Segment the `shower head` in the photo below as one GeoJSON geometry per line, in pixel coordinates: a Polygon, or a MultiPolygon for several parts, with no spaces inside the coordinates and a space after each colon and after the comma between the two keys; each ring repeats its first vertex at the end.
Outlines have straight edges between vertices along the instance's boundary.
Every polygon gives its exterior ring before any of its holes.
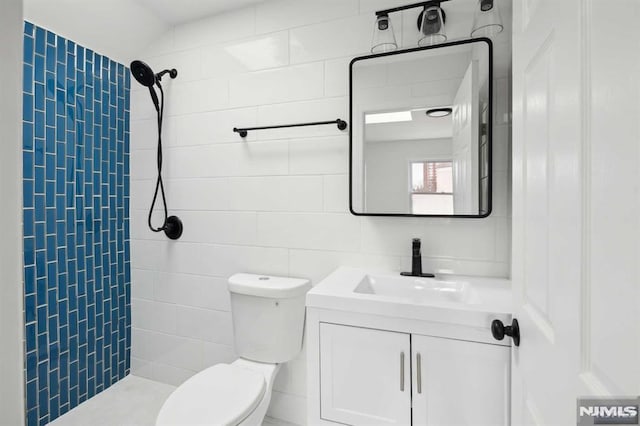
{"type": "Polygon", "coordinates": [[[142,61],[138,60],[134,60],[131,64],[130,68],[133,75],[136,80],[142,85],[147,87],[151,87],[155,84],[159,83],[161,79],[164,75],[168,73],[172,79],[176,78],[178,73],[176,69],[166,69],[156,74],[155,75],[153,71],[149,65],[142,61]]]}
{"type": "Polygon", "coordinates": [[[138,60],[133,60],[130,66],[131,72],[135,79],[142,85],[149,88],[150,94],[155,107],[156,111],[160,112],[160,106],[157,94],[154,88],[154,84],[160,86],[160,83],[162,76],[168,73],[172,79],[177,78],[177,70],[175,69],[167,70],[169,69],[164,70],[157,74],[155,74],[149,65],[142,61],[138,60]]]}
{"type": "Polygon", "coordinates": [[[132,74],[137,81],[144,86],[148,87],[152,87],[156,82],[156,77],[151,68],[147,64],[143,62],[138,60],[134,60],[131,64],[130,68],[132,74]]]}

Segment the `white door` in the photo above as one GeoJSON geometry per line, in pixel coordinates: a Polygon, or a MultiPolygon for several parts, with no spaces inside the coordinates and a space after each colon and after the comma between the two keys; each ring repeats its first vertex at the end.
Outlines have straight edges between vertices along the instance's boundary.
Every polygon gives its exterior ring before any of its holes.
{"type": "Polygon", "coordinates": [[[321,418],[327,420],[350,425],[409,425],[411,421],[410,342],[409,334],[322,323],[320,327],[320,362],[321,418]]]}
{"type": "Polygon", "coordinates": [[[478,162],[479,128],[479,103],[478,60],[472,60],[461,82],[453,101],[452,126],[453,194],[454,214],[472,214],[479,210],[478,191],[479,171],[477,167],[478,162]]]}
{"type": "Polygon", "coordinates": [[[640,218],[640,64],[638,60],[640,53],[640,2],[633,0],[530,0],[514,2],[513,77],[513,278],[515,314],[520,323],[521,345],[513,351],[513,392],[512,405],[514,425],[576,425],[576,398],[580,396],[637,396],[640,392],[640,218]]]}
{"type": "Polygon", "coordinates": [[[508,425],[510,421],[509,401],[510,397],[510,347],[498,345],[416,335],[412,335],[413,413],[413,425],[442,426],[493,426],[508,425]]]}

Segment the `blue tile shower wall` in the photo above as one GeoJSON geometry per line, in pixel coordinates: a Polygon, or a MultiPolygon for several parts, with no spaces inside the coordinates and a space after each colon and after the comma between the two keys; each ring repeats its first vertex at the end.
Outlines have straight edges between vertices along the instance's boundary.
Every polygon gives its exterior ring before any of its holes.
{"type": "Polygon", "coordinates": [[[45,424],[126,376],[130,367],[130,341],[129,133],[130,77],[126,67],[60,36],[26,22],[24,34],[23,142],[25,340],[26,416],[28,425],[45,424]]]}

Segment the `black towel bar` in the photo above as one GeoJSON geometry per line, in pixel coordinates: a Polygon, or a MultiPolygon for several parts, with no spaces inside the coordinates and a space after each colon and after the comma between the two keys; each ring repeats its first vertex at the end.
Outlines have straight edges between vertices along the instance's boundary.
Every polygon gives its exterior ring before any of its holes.
{"type": "Polygon", "coordinates": [[[341,119],[335,119],[337,120],[328,121],[312,122],[292,124],[288,124],[269,126],[258,127],[244,128],[234,128],[233,131],[237,133],[242,137],[246,137],[249,131],[281,128],[298,127],[310,126],[335,124],[339,130],[345,130],[347,127],[347,122],[341,119]]]}

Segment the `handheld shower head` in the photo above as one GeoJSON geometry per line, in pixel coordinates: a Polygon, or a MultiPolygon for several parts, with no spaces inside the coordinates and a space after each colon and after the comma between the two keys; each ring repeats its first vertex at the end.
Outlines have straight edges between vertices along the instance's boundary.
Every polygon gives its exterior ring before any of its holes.
{"type": "Polygon", "coordinates": [[[148,88],[157,113],[158,137],[157,162],[157,169],[158,173],[156,181],[156,186],[148,217],[148,226],[154,232],[164,232],[171,239],[178,239],[182,234],[183,227],[180,219],[176,216],[168,216],[168,211],[167,204],[162,176],[162,129],[164,110],[164,91],[160,83],[162,78],[165,74],[169,74],[172,79],[176,78],[178,73],[176,69],[167,69],[155,74],[149,65],[142,61],[138,60],[131,61],[130,69],[133,76],[140,84],[148,88]],[[159,195],[162,200],[164,211],[164,221],[162,226],[157,228],[152,225],[152,216],[157,199],[159,195]],[[156,92],[155,86],[160,90],[161,102],[156,92]]]}
{"type": "Polygon", "coordinates": [[[138,60],[134,60],[130,66],[131,72],[137,81],[144,86],[148,87],[152,87],[159,82],[165,74],[169,74],[172,79],[175,79],[177,77],[178,73],[176,69],[166,69],[156,74],[155,75],[153,71],[149,65],[142,61],[138,60]]]}
{"type": "Polygon", "coordinates": [[[132,74],[137,81],[142,85],[149,88],[149,91],[156,110],[158,112],[160,112],[160,108],[159,101],[157,94],[153,86],[156,84],[156,77],[151,68],[147,64],[143,62],[138,60],[134,60],[131,64],[130,68],[132,74]]]}
{"type": "Polygon", "coordinates": [[[168,73],[172,79],[177,77],[177,69],[164,70],[157,74],[155,74],[149,65],[142,61],[138,60],[133,60],[130,66],[131,72],[135,79],[142,85],[149,88],[149,91],[156,110],[159,112],[160,108],[158,97],[153,85],[160,85],[160,83],[162,76],[168,73]]]}
{"type": "Polygon", "coordinates": [[[152,87],[156,83],[156,79],[155,75],[152,70],[147,64],[143,62],[138,60],[134,60],[131,64],[130,68],[132,74],[137,81],[142,85],[148,87],[152,87]]]}

